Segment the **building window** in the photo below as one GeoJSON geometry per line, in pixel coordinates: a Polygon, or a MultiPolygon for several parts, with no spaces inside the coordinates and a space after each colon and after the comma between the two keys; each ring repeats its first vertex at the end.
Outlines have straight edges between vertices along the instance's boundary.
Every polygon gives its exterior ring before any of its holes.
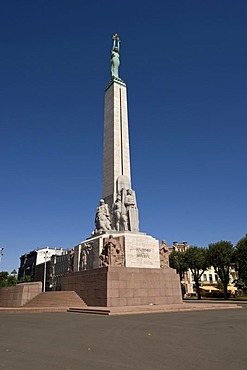
{"type": "Polygon", "coordinates": [[[205,274],[203,274],[203,281],[207,281],[207,275],[205,274]]]}
{"type": "Polygon", "coordinates": [[[213,281],[212,274],[209,274],[209,282],[212,283],[213,281]]]}

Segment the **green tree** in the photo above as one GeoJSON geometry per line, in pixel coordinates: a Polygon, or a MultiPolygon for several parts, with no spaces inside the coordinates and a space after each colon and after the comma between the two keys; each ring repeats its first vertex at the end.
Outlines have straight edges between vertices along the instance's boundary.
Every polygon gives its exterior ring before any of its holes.
{"type": "Polygon", "coordinates": [[[240,279],[235,279],[234,282],[235,287],[238,289],[238,293],[246,295],[247,293],[247,282],[244,281],[240,279]]]}
{"type": "Polygon", "coordinates": [[[185,252],[181,252],[173,250],[170,254],[169,257],[169,266],[172,268],[176,269],[176,272],[179,274],[180,278],[180,282],[183,278],[184,274],[188,269],[187,260],[186,262],[185,256],[185,252]]]}
{"type": "Polygon", "coordinates": [[[209,249],[208,249],[210,265],[212,265],[219,277],[223,284],[224,288],[224,299],[228,299],[227,287],[229,283],[230,276],[229,274],[231,265],[233,266],[235,259],[235,249],[230,241],[220,241],[215,243],[209,244],[209,249]]]}
{"type": "Polygon", "coordinates": [[[247,233],[243,238],[239,240],[236,246],[236,268],[238,272],[239,276],[239,280],[241,281],[243,286],[246,287],[247,285],[247,233]]]}
{"type": "Polygon", "coordinates": [[[22,277],[18,280],[18,282],[23,283],[31,282],[32,280],[31,276],[30,275],[26,275],[22,277]]]}
{"type": "Polygon", "coordinates": [[[17,280],[15,276],[11,275],[8,274],[10,273],[3,271],[1,272],[0,273],[0,288],[8,286],[13,286],[17,284],[17,280]]]}
{"type": "Polygon", "coordinates": [[[221,291],[225,290],[224,289],[224,286],[221,280],[219,278],[217,281],[216,288],[220,290],[221,291]]]}
{"type": "Polygon", "coordinates": [[[203,248],[199,248],[198,246],[191,246],[185,253],[185,257],[187,264],[187,265],[191,271],[194,279],[196,291],[198,299],[199,301],[201,298],[200,285],[200,281],[201,277],[207,268],[210,267],[210,263],[208,257],[208,250],[203,248]]]}

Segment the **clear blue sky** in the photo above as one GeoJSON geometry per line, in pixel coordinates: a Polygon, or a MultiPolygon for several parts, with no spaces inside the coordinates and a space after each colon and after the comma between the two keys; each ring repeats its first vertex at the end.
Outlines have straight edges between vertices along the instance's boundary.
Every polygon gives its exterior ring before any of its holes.
{"type": "Polygon", "coordinates": [[[5,248],[0,269],[11,271],[19,266],[19,256],[28,251],[46,246],[70,248],[89,236],[94,228],[94,216],[102,190],[103,116],[104,104],[104,89],[110,78],[109,64],[113,33],[117,32],[122,39],[120,76],[128,84],[129,122],[132,168],[132,186],[136,191],[139,209],[141,230],[161,240],[165,238],[170,245],[174,240],[202,246],[220,240],[230,240],[235,244],[247,231],[247,173],[246,169],[247,151],[247,4],[245,0],[213,0],[126,1],[120,2],[104,1],[89,1],[11,0],[2,2],[0,18],[1,51],[0,64],[0,238],[0,245],[5,248]]]}

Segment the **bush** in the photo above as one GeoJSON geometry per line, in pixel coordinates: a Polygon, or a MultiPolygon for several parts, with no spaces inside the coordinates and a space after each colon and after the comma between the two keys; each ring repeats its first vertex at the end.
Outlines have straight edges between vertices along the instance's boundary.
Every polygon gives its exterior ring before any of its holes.
{"type": "Polygon", "coordinates": [[[8,286],[15,286],[17,284],[17,280],[15,276],[11,275],[10,276],[8,272],[2,271],[4,272],[0,272],[0,288],[8,286]]]}
{"type": "Polygon", "coordinates": [[[203,297],[208,298],[212,298],[219,299],[224,298],[224,293],[222,292],[215,291],[211,292],[207,292],[203,293],[203,297]]]}

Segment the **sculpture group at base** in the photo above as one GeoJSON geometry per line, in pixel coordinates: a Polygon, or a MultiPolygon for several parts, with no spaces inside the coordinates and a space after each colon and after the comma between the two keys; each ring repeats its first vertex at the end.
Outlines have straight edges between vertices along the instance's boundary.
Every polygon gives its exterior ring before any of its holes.
{"type": "Polygon", "coordinates": [[[135,192],[131,189],[122,189],[117,195],[116,201],[113,206],[113,213],[112,226],[114,230],[119,231],[131,231],[138,232],[139,227],[138,226],[138,210],[136,205],[135,192]]]}
{"type": "Polygon", "coordinates": [[[81,249],[80,258],[79,270],[88,270],[93,269],[93,262],[94,258],[93,249],[93,245],[89,243],[85,243],[82,247],[81,249]]]}
{"type": "Polygon", "coordinates": [[[137,232],[139,231],[138,210],[136,205],[135,192],[131,189],[125,190],[123,187],[120,192],[117,193],[115,201],[111,208],[107,205],[103,199],[100,200],[100,203],[96,210],[95,221],[95,229],[93,233],[95,235],[112,230],[117,231],[130,231],[137,232]]]}
{"type": "Polygon", "coordinates": [[[169,268],[169,251],[165,240],[162,240],[162,242],[160,246],[159,245],[160,262],[160,268],[169,268]]]}
{"type": "Polygon", "coordinates": [[[96,228],[94,233],[100,233],[104,231],[111,230],[111,218],[109,208],[108,206],[102,198],[100,201],[100,203],[96,210],[95,221],[95,228],[96,228]]]}
{"type": "Polygon", "coordinates": [[[110,234],[109,239],[106,239],[101,253],[99,257],[100,261],[99,267],[114,266],[124,266],[124,254],[123,249],[120,242],[118,240],[114,239],[112,235],[111,236],[110,234]]]}
{"type": "MultiPolygon", "coordinates": [[[[125,240],[122,234],[118,234],[112,235],[106,232],[106,236],[102,235],[99,236],[102,241],[101,248],[98,243],[99,239],[98,238],[89,240],[84,242],[80,247],[80,255],[78,263],[79,267],[79,271],[88,270],[95,268],[112,266],[117,267],[117,266],[121,267],[126,266],[126,249],[125,240]]],[[[164,239],[162,242],[159,247],[159,256],[158,258],[159,262],[157,267],[164,269],[169,268],[169,250],[164,239]]],[[[147,262],[146,258],[150,258],[149,249],[153,250],[144,245],[135,248],[136,250],[136,257],[144,260],[147,262]]],[[[72,268],[69,272],[73,272],[72,268]]]]}

